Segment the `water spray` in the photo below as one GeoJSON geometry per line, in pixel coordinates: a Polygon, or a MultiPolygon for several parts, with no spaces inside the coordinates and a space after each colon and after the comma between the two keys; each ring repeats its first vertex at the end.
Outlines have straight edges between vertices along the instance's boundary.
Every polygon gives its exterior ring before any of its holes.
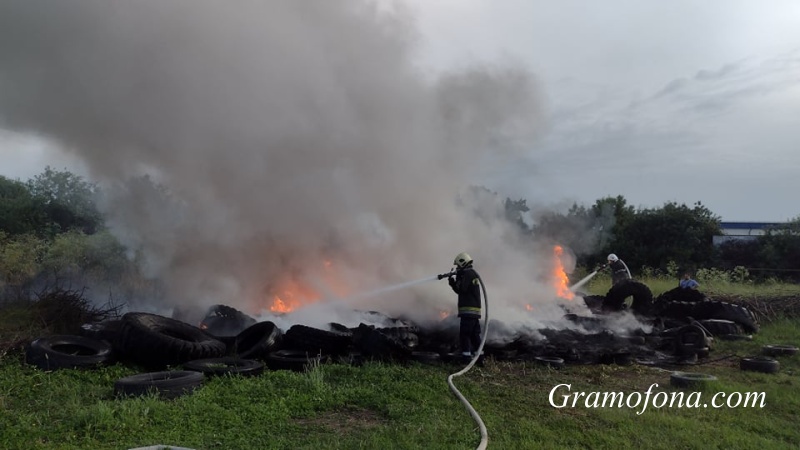
{"type": "Polygon", "coordinates": [[[355,300],[382,294],[428,282],[433,281],[441,280],[442,275],[438,275],[411,281],[388,286],[352,296],[349,298],[355,300]]]}
{"type": "Polygon", "coordinates": [[[569,288],[570,291],[574,292],[579,288],[586,284],[589,280],[595,276],[596,276],[599,271],[600,270],[596,270],[591,273],[579,281],[569,288]]]}

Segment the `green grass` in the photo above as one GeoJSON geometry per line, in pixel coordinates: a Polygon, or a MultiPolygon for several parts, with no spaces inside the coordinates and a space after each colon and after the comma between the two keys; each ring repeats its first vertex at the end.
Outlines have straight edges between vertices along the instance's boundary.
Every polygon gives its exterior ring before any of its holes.
{"type": "MultiPolygon", "coordinates": [[[[0,362],[0,449],[122,449],[161,443],[200,449],[474,449],[480,437],[475,423],[447,386],[445,378],[459,367],[368,363],[360,367],[331,364],[318,365],[306,373],[270,371],[252,379],[233,376],[211,378],[195,393],[169,401],[156,398],[114,398],[113,381],[136,372],[134,368],[118,365],[92,371],[64,370],[46,373],[24,364],[19,353],[8,353],[0,362]]],[[[771,375],[740,371],[738,365],[739,357],[758,353],[763,344],[800,344],[800,321],[785,319],[766,326],[752,341],[720,342],[713,348],[709,364],[685,368],[718,376],[719,380],[703,392],[709,396],[716,392],[766,392],[765,409],[660,408],[634,409],[571,407],[557,409],[549,405],[548,394],[556,384],[569,383],[574,391],[644,392],[652,383],[659,383],[658,391],[675,392],[669,385],[669,371],[641,365],[623,366],[589,365],[553,370],[526,363],[487,361],[486,367],[474,369],[454,382],[483,418],[488,430],[490,448],[506,449],[573,448],[724,449],[779,449],[800,447],[800,428],[796,424],[800,401],[800,356],[781,357],[781,372],[771,375]]]]}

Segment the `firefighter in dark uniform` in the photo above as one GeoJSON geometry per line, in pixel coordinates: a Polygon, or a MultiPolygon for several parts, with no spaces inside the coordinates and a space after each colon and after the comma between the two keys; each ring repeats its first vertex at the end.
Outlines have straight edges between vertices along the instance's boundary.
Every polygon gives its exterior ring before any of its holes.
{"type": "Polygon", "coordinates": [[[601,266],[601,269],[608,267],[610,268],[612,279],[612,286],[616,284],[621,281],[631,279],[630,273],[625,263],[614,254],[612,253],[607,256],[607,264],[601,266]]]}
{"type": "Polygon", "coordinates": [[[481,339],[481,329],[480,325],[481,311],[481,289],[479,276],[472,266],[474,261],[466,252],[457,255],[454,261],[456,268],[455,277],[451,276],[448,278],[449,284],[458,297],[458,315],[460,322],[459,342],[462,358],[469,360],[480,347],[481,339]]]}

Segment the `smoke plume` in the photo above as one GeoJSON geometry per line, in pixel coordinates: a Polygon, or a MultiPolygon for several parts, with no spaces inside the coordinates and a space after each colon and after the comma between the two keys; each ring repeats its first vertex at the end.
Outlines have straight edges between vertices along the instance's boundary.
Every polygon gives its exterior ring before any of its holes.
{"type": "MultiPolygon", "coordinates": [[[[524,304],[554,305],[554,289],[550,286],[551,247],[540,248],[503,219],[502,202],[490,195],[484,199],[468,186],[480,183],[484,168],[516,151],[539,122],[534,78],[522,67],[477,66],[432,76],[416,63],[418,41],[412,12],[399,3],[387,7],[363,0],[317,1],[115,0],[5,0],[0,7],[0,127],[47,136],[86,163],[92,179],[109,188],[104,208],[113,232],[142,258],[147,275],[164,281],[166,292],[158,307],[225,303],[252,313],[288,285],[313,289],[331,299],[449,271],[456,253],[469,251],[487,286],[494,318],[517,320],[524,304]]],[[[357,307],[413,316],[454,309],[456,298],[443,281],[360,301],[357,307]]]]}

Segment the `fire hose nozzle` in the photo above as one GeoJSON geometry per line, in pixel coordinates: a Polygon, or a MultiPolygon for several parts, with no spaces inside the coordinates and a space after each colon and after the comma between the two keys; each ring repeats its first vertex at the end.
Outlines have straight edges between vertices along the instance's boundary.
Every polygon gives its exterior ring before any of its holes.
{"type": "Polygon", "coordinates": [[[451,276],[455,275],[455,271],[453,271],[446,273],[437,275],[439,281],[445,278],[449,278],[451,276]]]}

